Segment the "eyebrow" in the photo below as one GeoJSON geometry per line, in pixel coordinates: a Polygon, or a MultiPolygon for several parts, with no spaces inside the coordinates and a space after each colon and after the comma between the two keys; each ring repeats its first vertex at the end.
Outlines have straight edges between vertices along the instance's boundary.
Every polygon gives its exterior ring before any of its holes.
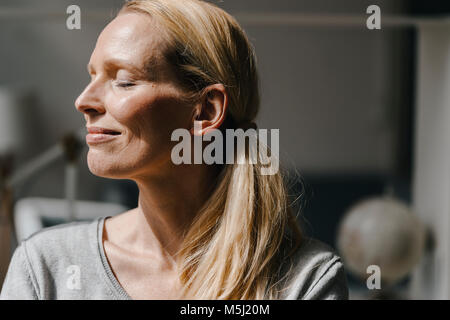
{"type": "MultiPolygon", "coordinates": [[[[150,73],[149,64],[146,64],[144,68],[143,69],[138,67],[133,64],[130,63],[122,59],[112,58],[104,61],[103,64],[105,69],[110,70],[116,68],[122,68],[129,69],[137,73],[142,76],[149,77],[150,73]]],[[[88,63],[87,68],[87,69],[89,73],[94,69],[91,63],[88,63]]]]}

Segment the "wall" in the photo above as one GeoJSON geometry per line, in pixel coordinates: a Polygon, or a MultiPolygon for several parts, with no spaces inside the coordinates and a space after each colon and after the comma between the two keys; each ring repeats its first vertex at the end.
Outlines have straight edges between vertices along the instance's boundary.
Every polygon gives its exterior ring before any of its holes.
{"type": "MultiPolygon", "coordinates": [[[[261,76],[262,110],[258,121],[261,128],[280,128],[282,156],[288,166],[299,168],[302,173],[330,173],[365,172],[388,174],[394,170],[396,163],[397,126],[396,113],[402,102],[396,99],[396,90],[402,81],[396,76],[401,70],[395,58],[396,43],[402,42],[402,34],[395,30],[369,31],[364,27],[318,27],[248,26],[243,24],[256,48],[261,76]]],[[[38,141],[30,144],[42,150],[56,142],[61,135],[84,125],[82,117],[75,109],[73,103],[88,81],[86,66],[98,35],[121,1],[21,1],[4,0],[1,8],[23,8],[24,15],[0,19],[0,85],[18,86],[33,90],[36,94],[37,100],[33,107],[39,127],[36,134],[38,141]],[[64,13],[68,4],[79,4],[82,10],[82,30],[70,31],[65,28],[65,16],[51,16],[44,19],[36,18],[39,12],[64,13]],[[27,9],[34,11],[34,16],[26,16],[27,9]],[[93,12],[100,12],[100,16],[94,16],[93,12]]],[[[370,1],[341,1],[338,6],[335,1],[276,1],[276,8],[273,1],[229,1],[217,2],[232,13],[255,12],[350,13],[363,15],[370,1]]],[[[53,169],[39,176],[39,180],[24,188],[23,194],[29,194],[60,197],[63,169],[61,161],[53,169]]],[[[98,195],[98,190],[105,180],[91,176],[85,165],[80,177],[85,187],[78,191],[83,199],[95,199],[98,195]]],[[[384,13],[401,13],[404,8],[403,1],[377,1],[384,13]]]]}
{"type": "Polygon", "coordinates": [[[426,254],[416,271],[411,286],[414,298],[423,299],[450,299],[450,204],[449,200],[450,188],[450,95],[449,91],[450,85],[450,23],[438,26],[420,26],[419,31],[418,54],[418,76],[415,161],[414,174],[414,209],[423,222],[429,227],[434,239],[434,249],[426,254]]]}

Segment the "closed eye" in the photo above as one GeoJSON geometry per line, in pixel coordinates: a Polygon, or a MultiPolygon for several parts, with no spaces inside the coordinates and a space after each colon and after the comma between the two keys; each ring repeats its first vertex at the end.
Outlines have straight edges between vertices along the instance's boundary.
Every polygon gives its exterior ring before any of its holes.
{"type": "Polygon", "coordinates": [[[135,85],[135,83],[129,82],[118,82],[116,85],[116,86],[121,87],[131,87],[135,85]]]}

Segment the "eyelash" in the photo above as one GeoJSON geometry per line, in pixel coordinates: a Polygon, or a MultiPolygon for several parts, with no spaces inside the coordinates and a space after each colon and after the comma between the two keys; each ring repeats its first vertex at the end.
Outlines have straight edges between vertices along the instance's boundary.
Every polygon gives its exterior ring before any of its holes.
{"type": "Polygon", "coordinates": [[[128,88],[134,86],[135,84],[131,82],[120,82],[116,84],[116,86],[124,88],[128,88]]]}

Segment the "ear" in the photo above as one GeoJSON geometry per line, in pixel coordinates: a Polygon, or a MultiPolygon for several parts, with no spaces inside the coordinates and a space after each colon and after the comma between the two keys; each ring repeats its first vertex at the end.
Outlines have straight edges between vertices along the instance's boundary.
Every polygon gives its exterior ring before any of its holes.
{"type": "Polygon", "coordinates": [[[222,124],[225,121],[228,104],[228,96],[224,84],[213,84],[204,89],[204,93],[199,103],[195,106],[193,120],[193,126],[190,133],[197,135],[205,135],[209,131],[213,129],[218,129],[222,124]],[[194,121],[198,121],[201,126],[198,126],[198,130],[194,125],[194,121]]]}

